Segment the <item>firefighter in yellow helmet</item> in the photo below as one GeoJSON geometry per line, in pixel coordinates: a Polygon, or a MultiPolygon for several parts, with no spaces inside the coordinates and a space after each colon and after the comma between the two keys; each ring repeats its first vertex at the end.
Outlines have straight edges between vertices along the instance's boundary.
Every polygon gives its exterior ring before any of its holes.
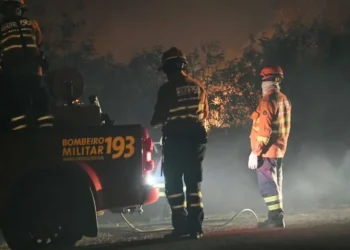
{"type": "Polygon", "coordinates": [[[207,139],[207,135],[204,123],[208,116],[208,104],[206,91],[201,83],[187,75],[186,70],[187,61],[186,56],[178,49],[173,47],[163,53],[161,70],[167,75],[168,82],[161,86],[158,93],[158,97],[151,122],[151,125],[155,127],[161,126],[163,134],[163,167],[165,179],[165,192],[172,211],[172,224],[174,229],[170,235],[164,237],[180,237],[185,236],[195,238],[201,238],[203,235],[202,224],[204,217],[201,188],[202,176],[202,164],[205,154],[207,139]],[[186,186],[186,200],[183,188],[183,178],[186,186]]]}
{"type": "Polygon", "coordinates": [[[269,211],[267,220],[258,224],[258,227],[285,227],[282,198],[282,182],[283,178],[282,171],[282,164],[283,158],[286,152],[289,135],[291,127],[291,104],[288,98],[280,90],[280,84],[283,78],[283,70],[278,66],[264,67],[261,72],[262,82],[262,92],[263,96],[257,108],[253,113],[251,117],[253,122],[250,138],[252,152],[249,157],[248,167],[257,171],[258,182],[261,195],[264,199],[269,211]]]}
{"type": "Polygon", "coordinates": [[[42,80],[43,70],[48,70],[48,64],[40,48],[42,44],[42,34],[37,22],[22,16],[27,9],[23,0],[4,0],[2,5],[0,6],[0,10],[3,15],[3,19],[0,25],[1,27],[0,35],[1,71],[2,90],[6,95],[9,109],[8,111],[11,121],[11,130],[19,130],[28,127],[27,111],[29,107],[32,108],[36,127],[53,127],[53,118],[49,110],[49,100],[47,90],[42,84],[42,80]]]}

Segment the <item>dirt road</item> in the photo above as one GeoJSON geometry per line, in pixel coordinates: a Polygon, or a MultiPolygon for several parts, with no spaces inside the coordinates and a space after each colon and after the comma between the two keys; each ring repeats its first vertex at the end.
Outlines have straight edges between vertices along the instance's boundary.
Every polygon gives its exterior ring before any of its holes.
{"type": "MultiPolygon", "coordinates": [[[[127,249],[143,250],[150,249],[154,250],[163,249],[169,250],[212,249],[224,250],[237,249],[265,249],[273,247],[277,247],[285,249],[311,249],[311,247],[322,247],[322,249],[334,249],[338,247],[342,247],[342,249],[350,249],[350,208],[343,208],[324,210],[319,210],[304,214],[300,213],[286,216],[288,228],[284,229],[276,229],[260,230],[255,228],[256,222],[255,218],[250,214],[243,214],[229,225],[224,227],[217,226],[230,216],[213,217],[208,220],[205,228],[206,234],[205,238],[198,240],[184,240],[172,241],[161,239],[166,231],[158,232],[138,233],[126,226],[126,224],[119,224],[119,227],[102,225],[100,236],[96,239],[83,239],[75,249],[88,250],[104,250],[127,249]]],[[[138,225],[143,229],[154,229],[168,227],[168,223],[160,222],[152,226],[138,225]]],[[[1,249],[7,249],[4,245],[1,249]]]]}
{"type": "Polygon", "coordinates": [[[262,249],[274,247],[281,249],[310,249],[313,247],[322,247],[322,249],[335,249],[338,247],[344,247],[341,249],[350,249],[350,240],[349,236],[350,228],[350,223],[346,224],[314,226],[309,228],[296,228],[281,230],[265,230],[263,231],[254,229],[240,230],[232,230],[221,232],[209,233],[206,237],[199,241],[191,240],[175,241],[171,242],[159,239],[141,240],[129,242],[122,242],[111,245],[107,245],[96,247],[82,247],[82,249],[98,249],[103,250],[126,249],[144,250],[149,249],[155,250],[201,249],[217,249],[221,250],[242,249],[262,249]]]}
{"type": "MultiPolygon", "coordinates": [[[[335,209],[323,210],[319,210],[304,214],[302,213],[287,215],[286,220],[288,224],[288,228],[282,230],[278,229],[260,230],[255,228],[256,219],[250,213],[243,214],[226,227],[216,227],[224,222],[223,218],[212,217],[205,225],[206,237],[199,241],[190,240],[174,241],[163,240],[162,237],[165,232],[149,233],[137,233],[121,224],[118,228],[105,228],[101,229],[100,243],[99,246],[90,246],[96,242],[88,240],[81,242],[80,248],[85,249],[99,249],[103,250],[126,249],[138,249],[143,250],[150,249],[154,250],[161,249],[173,250],[184,249],[218,249],[227,250],[236,248],[243,249],[264,249],[272,246],[287,249],[294,249],[298,248],[309,249],[309,247],[322,247],[329,249],[341,246],[350,248],[350,208],[345,207],[335,209]]],[[[154,229],[168,226],[168,224],[159,224],[152,227],[139,226],[142,229],[154,229]]],[[[264,219],[262,215],[260,219],[264,219]]]]}

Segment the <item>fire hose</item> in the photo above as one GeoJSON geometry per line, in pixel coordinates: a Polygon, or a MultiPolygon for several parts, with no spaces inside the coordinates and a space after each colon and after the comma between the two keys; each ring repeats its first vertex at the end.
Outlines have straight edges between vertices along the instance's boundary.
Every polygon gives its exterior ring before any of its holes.
{"type": "MultiPolygon", "coordinates": [[[[127,225],[135,231],[141,233],[148,233],[165,231],[173,229],[170,227],[165,227],[154,229],[149,230],[145,230],[138,228],[125,217],[124,213],[120,213],[121,216],[127,225]]],[[[253,214],[257,222],[259,222],[258,216],[257,215],[253,210],[246,208],[240,211],[232,216],[230,219],[225,222],[221,224],[210,226],[212,228],[217,228],[224,227],[228,225],[233,221],[241,214],[245,212],[249,212],[249,213],[253,214]]],[[[162,145],[162,137],[160,141],[160,142],[153,143],[156,145],[162,145]]],[[[157,154],[157,150],[158,151],[156,147],[154,148],[157,154]]]]}
{"type": "MultiPolygon", "coordinates": [[[[121,216],[128,226],[134,230],[135,231],[141,233],[149,233],[156,232],[167,231],[173,229],[170,227],[164,227],[155,229],[145,230],[138,228],[134,225],[127,219],[123,213],[120,213],[121,216]]],[[[253,210],[246,208],[247,209],[242,209],[242,210],[235,214],[227,221],[221,224],[210,226],[210,228],[217,228],[224,227],[228,225],[233,221],[241,214],[245,212],[249,212],[249,213],[253,214],[257,222],[259,222],[258,216],[257,215],[253,210]]]]}

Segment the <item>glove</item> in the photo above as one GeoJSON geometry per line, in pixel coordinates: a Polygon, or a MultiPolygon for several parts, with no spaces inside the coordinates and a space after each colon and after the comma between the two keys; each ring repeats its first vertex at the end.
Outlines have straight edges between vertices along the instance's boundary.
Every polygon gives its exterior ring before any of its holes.
{"type": "Polygon", "coordinates": [[[43,51],[40,51],[40,66],[41,66],[43,71],[45,72],[49,70],[49,63],[43,51]]]}
{"type": "Polygon", "coordinates": [[[258,165],[258,156],[253,152],[252,151],[249,157],[248,164],[248,168],[253,170],[257,169],[258,165]]]}

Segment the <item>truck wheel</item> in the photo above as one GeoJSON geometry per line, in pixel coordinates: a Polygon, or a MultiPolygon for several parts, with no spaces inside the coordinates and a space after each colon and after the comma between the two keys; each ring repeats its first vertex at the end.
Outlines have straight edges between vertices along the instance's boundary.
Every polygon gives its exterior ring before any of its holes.
{"type": "Polygon", "coordinates": [[[47,246],[47,247],[54,246],[73,246],[80,240],[82,236],[74,236],[67,234],[64,229],[60,226],[56,225],[57,226],[49,225],[51,226],[41,225],[28,225],[25,229],[24,227],[20,228],[17,226],[14,228],[7,228],[3,230],[4,238],[6,242],[10,249],[14,250],[35,249],[41,248],[47,246]]]}
{"type": "Polygon", "coordinates": [[[64,188],[59,188],[56,181],[53,181],[54,176],[45,176],[45,178],[40,178],[28,179],[24,181],[16,188],[9,205],[3,229],[3,235],[6,242],[12,250],[23,249],[33,249],[52,246],[72,246],[83,237],[82,233],[72,232],[70,225],[73,223],[68,221],[72,216],[66,208],[65,203],[62,199],[67,193],[64,188]]]}

